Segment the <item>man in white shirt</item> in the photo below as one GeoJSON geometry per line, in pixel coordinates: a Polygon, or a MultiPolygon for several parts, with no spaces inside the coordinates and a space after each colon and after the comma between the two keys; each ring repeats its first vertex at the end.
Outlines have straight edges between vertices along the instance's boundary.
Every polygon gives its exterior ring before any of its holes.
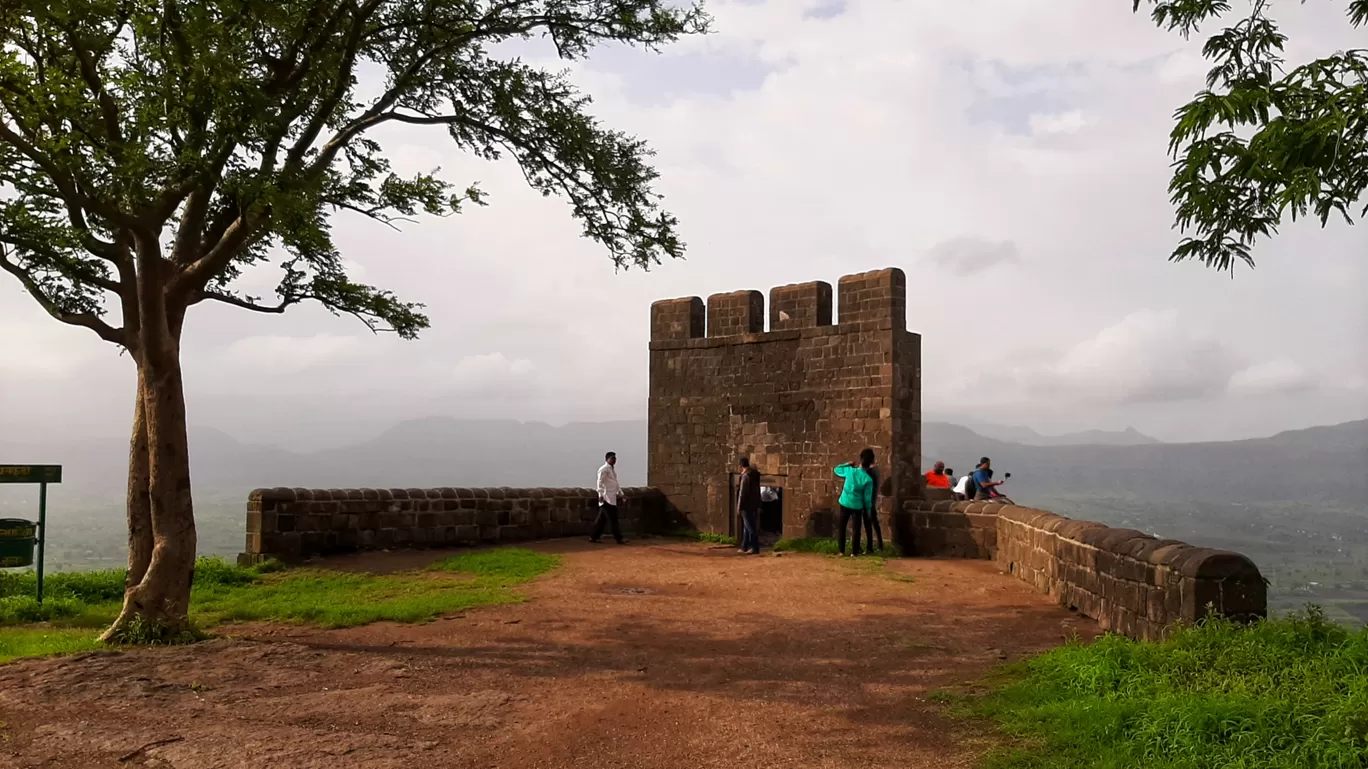
{"type": "Polygon", "coordinates": [[[616,460],[615,452],[607,452],[604,465],[599,468],[596,485],[599,503],[599,513],[594,523],[590,538],[591,542],[598,543],[606,525],[610,525],[614,538],[618,544],[625,544],[626,540],[621,535],[617,510],[619,504],[625,499],[618,481],[615,468],[616,460]]]}

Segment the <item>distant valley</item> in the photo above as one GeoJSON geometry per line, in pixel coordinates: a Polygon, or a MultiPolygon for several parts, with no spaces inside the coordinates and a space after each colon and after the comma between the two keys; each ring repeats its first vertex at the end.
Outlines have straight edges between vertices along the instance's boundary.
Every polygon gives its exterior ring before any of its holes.
{"type": "MultiPolygon", "coordinates": [[[[1274,607],[1285,610],[1311,600],[1326,604],[1344,619],[1368,620],[1368,421],[1292,431],[1257,440],[1166,444],[1132,430],[1045,436],[1028,429],[978,424],[978,429],[930,420],[922,425],[923,465],[940,459],[962,474],[982,455],[991,456],[999,474],[1014,474],[1004,489],[1020,503],[1204,545],[1237,549],[1255,559],[1272,583],[1274,607]]],[[[430,418],[398,424],[371,440],[346,447],[307,453],[243,443],[218,430],[192,429],[192,465],[202,552],[232,555],[241,550],[246,492],[257,487],[589,486],[605,449],[619,452],[624,484],[645,483],[646,426],[644,421],[572,424],[558,427],[537,423],[430,418]]],[[[125,556],[122,502],[127,445],[122,441],[8,443],[0,438],[0,462],[61,463],[66,481],[52,491],[51,569],[119,566],[125,556]]],[[[0,515],[32,516],[36,499],[29,487],[0,488],[0,515]]]]}

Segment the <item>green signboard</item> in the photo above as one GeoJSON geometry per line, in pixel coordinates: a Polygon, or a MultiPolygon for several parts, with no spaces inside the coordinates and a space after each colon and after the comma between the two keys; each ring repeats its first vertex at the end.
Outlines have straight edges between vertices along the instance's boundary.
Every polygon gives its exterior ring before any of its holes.
{"type": "Polygon", "coordinates": [[[39,483],[44,484],[61,482],[61,465],[0,465],[0,484],[11,483],[39,483]]]}
{"type": "Polygon", "coordinates": [[[39,506],[37,522],[20,519],[0,519],[0,568],[26,567],[36,564],[36,583],[37,601],[42,604],[44,583],[44,547],[47,533],[46,514],[48,484],[61,483],[61,465],[14,465],[0,464],[0,484],[26,483],[39,485],[39,506]],[[36,547],[36,560],[33,554],[36,547]]]}

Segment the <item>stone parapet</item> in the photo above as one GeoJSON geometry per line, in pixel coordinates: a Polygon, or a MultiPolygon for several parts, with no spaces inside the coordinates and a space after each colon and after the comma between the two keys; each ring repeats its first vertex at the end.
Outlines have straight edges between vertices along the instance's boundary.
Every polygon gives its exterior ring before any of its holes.
{"type": "Polygon", "coordinates": [[[906,551],[915,555],[990,559],[1007,572],[1055,598],[1062,605],[1098,621],[1102,628],[1135,638],[1155,640],[1177,623],[1191,624],[1213,614],[1244,620],[1266,616],[1266,583],[1254,563],[1239,553],[1197,547],[1175,540],[1159,539],[1135,530],[1113,528],[1097,523],[1074,520],[1041,510],[985,503],[913,500],[904,504],[893,526],[906,551]]]}
{"type": "MultiPolygon", "coordinates": [[[[295,560],[313,555],[396,548],[472,545],[587,535],[598,512],[596,491],[589,489],[436,488],[432,489],[305,489],[277,488],[253,490],[248,499],[245,551],[239,560],[253,562],[268,558],[295,560]]],[[[618,511],[623,533],[638,535],[658,526],[665,513],[664,497],[654,488],[625,489],[627,499],[618,511]]]]}

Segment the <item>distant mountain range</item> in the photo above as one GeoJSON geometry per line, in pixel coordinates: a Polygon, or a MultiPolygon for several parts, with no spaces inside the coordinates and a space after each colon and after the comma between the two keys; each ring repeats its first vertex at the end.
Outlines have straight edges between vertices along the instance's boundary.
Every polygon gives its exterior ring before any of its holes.
{"type": "Polygon", "coordinates": [[[1032,446],[1102,445],[1128,446],[1157,444],[1162,442],[1130,427],[1120,431],[1090,430],[1059,435],[1044,435],[1028,427],[1003,425],[965,421],[964,426],[981,436],[1001,441],[1032,446]]]}
{"type": "MultiPolygon", "coordinates": [[[[1269,438],[1209,443],[1161,443],[1132,430],[1117,433],[1096,431],[1049,438],[1026,428],[1012,428],[1023,440],[1009,441],[946,422],[925,422],[922,435],[924,466],[941,459],[962,475],[982,455],[990,456],[998,473],[1013,472],[1010,490],[1026,495],[1068,492],[1118,494],[1160,501],[1328,501],[1368,506],[1368,420],[1280,433],[1269,438]],[[1095,439],[1092,444],[1060,443],[1095,439]]],[[[306,453],[242,443],[220,431],[202,428],[191,431],[192,476],[197,490],[236,493],[259,487],[588,486],[605,450],[618,451],[623,483],[645,483],[646,425],[644,421],[569,424],[558,428],[541,423],[431,418],[400,423],[373,439],[349,447],[306,453]]],[[[16,445],[0,440],[0,462],[59,463],[66,467],[63,493],[122,495],[127,448],[118,441],[16,445]]]]}
{"type": "MultiPolygon", "coordinates": [[[[1021,428],[979,425],[977,430],[943,421],[923,422],[923,466],[940,459],[962,475],[981,455],[992,457],[998,477],[1013,473],[1004,490],[1018,502],[1073,517],[1242,552],[1254,559],[1272,582],[1272,603],[1283,612],[1314,598],[1328,606],[1339,620],[1368,621],[1368,424],[1367,420],[1287,432],[1261,439],[1204,443],[1160,443],[1131,430],[1046,436],[1021,428]]],[[[199,552],[231,556],[242,550],[246,495],[254,487],[589,486],[606,450],[619,452],[621,480],[632,485],[646,482],[646,422],[636,421],[566,425],[432,418],[396,424],[370,441],[311,453],[243,443],[220,431],[200,428],[190,432],[199,552]]],[[[119,440],[18,442],[0,437],[0,463],[62,463],[65,482],[49,491],[49,522],[53,528],[48,564],[52,570],[118,567],[126,559],[123,502],[128,444],[119,440]]],[[[0,517],[33,517],[37,490],[27,486],[0,486],[0,517]]]]}
{"type": "MultiPolygon", "coordinates": [[[[351,446],[304,453],[271,446],[244,443],[217,429],[199,427],[190,429],[192,480],[197,490],[247,489],[280,486],[317,488],[469,486],[590,486],[605,451],[613,450],[622,455],[621,476],[625,483],[645,483],[646,430],[644,421],[569,424],[561,427],[532,422],[468,420],[435,417],[399,423],[372,439],[351,446]]],[[[0,462],[51,463],[64,465],[64,491],[119,490],[124,482],[128,448],[124,441],[13,443],[0,439],[0,462]]]]}
{"type": "Polygon", "coordinates": [[[1075,493],[1135,496],[1155,502],[1331,502],[1368,510],[1368,420],[1286,432],[1265,438],[1223,442],[1125,445],[1032,446],[987,438],[962,426],[935,422],[924,423],[922,436],[924,465],[940,459],[962,475],[982,456],[990,456],[999,479],[1006,471],[1014,474],[1005,491],[1027,496],[1075,493]]]}

